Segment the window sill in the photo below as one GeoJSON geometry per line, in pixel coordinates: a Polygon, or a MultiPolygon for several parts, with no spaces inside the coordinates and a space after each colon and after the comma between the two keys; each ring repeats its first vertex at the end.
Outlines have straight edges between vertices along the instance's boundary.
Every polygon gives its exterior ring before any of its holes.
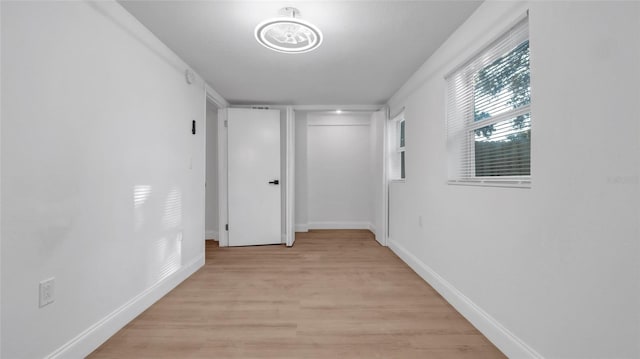
{"type": "Polygon", "coordinates": [[[448,180],[446,184],[450,185],[469,186],[490,187],[517,188],[524,188],[526,189],[531,188],[531,180],[519,179],[505,179],[501,180],[493,179],[489,180],[477,179],[468,179],[466,180],[448,180]]]}

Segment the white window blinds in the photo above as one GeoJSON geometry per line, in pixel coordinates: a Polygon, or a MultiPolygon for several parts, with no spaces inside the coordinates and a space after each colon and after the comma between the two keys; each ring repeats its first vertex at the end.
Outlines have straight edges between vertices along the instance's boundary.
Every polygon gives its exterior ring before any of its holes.
{"type": "Polygon", "coordinates": [[[531,113],[528,18],[524,18],[505,34],[482,51],[468,62],[446,77],[447,87],[447,142],[449,161],[449,183],[502,183],[529,184],[531,176],[531,113]]]}

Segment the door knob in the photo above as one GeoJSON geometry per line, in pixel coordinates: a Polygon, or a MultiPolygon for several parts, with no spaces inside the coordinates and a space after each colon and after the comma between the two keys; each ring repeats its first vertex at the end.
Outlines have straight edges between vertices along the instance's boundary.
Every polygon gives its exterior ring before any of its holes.
{"type": "Polygon", "coordinates": [[[275,179],[277,180],[275,180],[268,182],[270,184],[279,185],[279,180],[275,179]]]}

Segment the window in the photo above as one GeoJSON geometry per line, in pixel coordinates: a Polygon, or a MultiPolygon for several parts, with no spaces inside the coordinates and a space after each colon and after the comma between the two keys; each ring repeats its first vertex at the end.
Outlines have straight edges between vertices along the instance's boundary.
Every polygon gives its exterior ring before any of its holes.
{"type": "Polygon", "coordinates": [[[392,122],[391,139],[392,150],[391,157],[391,178],[396,180],[405,179],[405,123],[404,114],[402,113],[395,117],[392,122]]]}
{"type": "Polygon", "coordinates": [[[449,183],[473,183],[529,185],[531,177],[531,111],[528,23],[526,17],[500,38],[446,78],[447,86],[447,142],[449,161],[449,183]]]}

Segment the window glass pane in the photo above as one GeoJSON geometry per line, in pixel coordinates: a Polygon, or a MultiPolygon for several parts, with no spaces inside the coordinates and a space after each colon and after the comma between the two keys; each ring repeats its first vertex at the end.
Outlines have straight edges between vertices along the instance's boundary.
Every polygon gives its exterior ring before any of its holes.
{"type": "Polygon", "coordinates": [[[400,148],[405,147],[405,122],[403,119],[400,123],[400,148]]]}
{"type": "Polygon", "coordinates": [[[529,58],[529,40],[523,42],[511,51],[476,73],[474,80],[474,121],[478,121],[530,104],[530,81],[529,58]]]}
{"type": "Polygon", "coordinates": [[[519,176],[530,175],[531,139],[531,124],[530,113],[523,115],[487,126],[474,131],[475,145],[475,176],[519,176]]]}
{"type": "Polygon", "coordinates": [[[404,179],[405,179],[405,153],[403,150],[400,154],[401,158],[401,177],[399,178],[404,179]]]}
{"type": "Polygon", "coordinates": [[[484,48],[473,58],[445,77],[447,82],[447,129],[448,179],[451,184],[466,182],[479,185],[499,183],[528,186],[531,182],[531,118],[530,59],[528,18],[524,17],[501,37],[484,48]]]}

